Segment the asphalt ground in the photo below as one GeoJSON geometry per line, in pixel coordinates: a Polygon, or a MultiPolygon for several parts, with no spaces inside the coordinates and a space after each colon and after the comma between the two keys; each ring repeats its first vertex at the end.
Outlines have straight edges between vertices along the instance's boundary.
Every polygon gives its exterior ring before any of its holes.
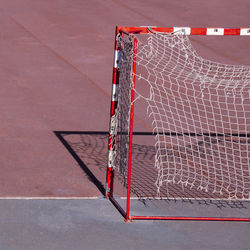
{"type": "Polygon", "coordinates": [[[70,200],[0,200],[1,211],[0,230],[0,249],[7,250],[41,250],[62,250],[103,249],[107,250],[124,249],[150,249],[154,250],[175,249],[212,249],[216,250],[227,249],[249,249],[249,223],[225,222],[218,222],[158,221],[138,221],[130,223],[126,223],[121,220],[121,216],[109,201],[102,198],[96,199],[70,200]]]}

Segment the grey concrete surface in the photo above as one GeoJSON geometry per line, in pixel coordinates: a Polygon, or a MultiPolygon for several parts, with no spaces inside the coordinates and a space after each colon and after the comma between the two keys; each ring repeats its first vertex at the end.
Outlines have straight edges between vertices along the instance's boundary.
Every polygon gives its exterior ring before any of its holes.
{"type": "Polygon", "coordinates": [[[147,250],[178,250],[211,249],[222,250],[249,249],[250,245],[249,236],[250,224],[237,222],[209,222],[157,221],[138,221],[130,223],[125,223],[117,211],[108,200],[101,198],[94,200],[0,200],[1,215],[0,222],[0,250],[86,250],[121,250],[130,249],[138,250],[142,249],[147,250]]]}

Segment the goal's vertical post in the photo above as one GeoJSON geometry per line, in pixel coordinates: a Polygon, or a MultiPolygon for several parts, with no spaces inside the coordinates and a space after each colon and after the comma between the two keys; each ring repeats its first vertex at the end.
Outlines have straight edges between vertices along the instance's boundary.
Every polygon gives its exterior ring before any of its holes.
{"type": "Polygon", "coordinates": [[[115,41],[114,52],[113,70],[112,89],[111,98],[110,119],[109,131],[108,146],[108,162],[106,178],[106,197],[112,197],[113,195],[114,173],[114,165],[115,153],[117,134],[117,123],[116,112],[118,104],[118,100],[119,80],[119,54],[120,56],[119,50],[120,50],[118,46],[117,36],[119,31],[119,27],[116,27],[115,37],[116,37],[115,41]]]}
{"type": "Polygon", "coordinates": [[[128,221],[130,221],[131,220],[130,215],[130,200],[131,184],[131,180],[132,160],[132,146],[133,130],[134,110],[135,90],[135,83],[136,65],[137,45],[137,40],[134,36],[133,43],[134,41],[133,51],[133,55],[132,74],[132,79],[131,98],[131,104],[130,115],[129,134],[129,142],[128,161],[128,166],[127,193],[127,199],[126,216],[125,220],[128,221]]]}

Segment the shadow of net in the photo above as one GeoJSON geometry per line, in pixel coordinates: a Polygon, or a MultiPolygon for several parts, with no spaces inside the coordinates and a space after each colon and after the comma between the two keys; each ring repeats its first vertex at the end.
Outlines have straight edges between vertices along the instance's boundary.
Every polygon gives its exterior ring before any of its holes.
{"type": "MultiPolygon", "coordinates": [[[[131,193],[132,199],[137,199],[147,206],[157,204],[158,201],[169,203],[183,202],[181,203],[212,205],[221,208],[227,207],[234,208],[248,208],[249,201],[233,200],[227,200],[222,196],[196,189],[196,187],[190,188],[177,184],[168,184],[166,188],[162,188],[160,194],[157,194],[156,182],[157,176],[157,171],[154,167],[155,155],[155,147],[151,145],[146,145],[134,143],[133,148],[131,182],[131,193]]],[[[105,175],[106,171],[108,150],[107,149],[108,133],[86,133],[60,134],[89,169],[97,169],[102,173],[103,179],[103,183],[105,183],[105,175]]],[[[212,140],[209,138],[205,138],[198,143],[198,145],[192,145],[200,155],[205,150],[209,142],[213,146],[209,149],[214,147],[218,153],[218,140],[212,140]]],[[[126,189],[127,183],[127,179],[126,172],[121,173],[116,170],[115,183],[126,189]]],[[[186,149],[179,147],[178,149],[179,153],[178,156],[183,153],[186,153],[186,149]]],[[[241,144],[246,146],[250,141],[245,141],[241,144]]],[[[135,133],[135,137],[140,137],[142,136],[135,133]]],[[[115,195],[121,195],[114,190],[115,195]]],[[[172,155],[177,157],[173,151],[172,155]]],[[[216,153],[211,151],[211,154],[216,153]]]]}

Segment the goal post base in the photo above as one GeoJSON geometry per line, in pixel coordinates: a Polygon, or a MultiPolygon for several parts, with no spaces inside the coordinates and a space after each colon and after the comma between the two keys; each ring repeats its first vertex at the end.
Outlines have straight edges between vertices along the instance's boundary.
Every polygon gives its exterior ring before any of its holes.
{"type": "Polygon", "coordinates": [[[113,196],[109,195],[107,197],[119,212],[124,219],[125,222],[132,222],[138,220],[160,220],[165,221],[169,220],[176,221],[219,221],[229,221],[234,222],[232,221],[239,222],[250,222],[250,218],[230,217],[202,217],[174,216],[144,216],[128,215],[126,211],[123,209],[119,203],[113,196]]]}
{"type": "Polygon", "coordinates": [[[107,199],[110,195],[112,198],[113,193],[113,189],[114,177],[114,170],[113,168],[109,168],[107,169],[106,178],[106,185],[105,196],[107,199]]]}

